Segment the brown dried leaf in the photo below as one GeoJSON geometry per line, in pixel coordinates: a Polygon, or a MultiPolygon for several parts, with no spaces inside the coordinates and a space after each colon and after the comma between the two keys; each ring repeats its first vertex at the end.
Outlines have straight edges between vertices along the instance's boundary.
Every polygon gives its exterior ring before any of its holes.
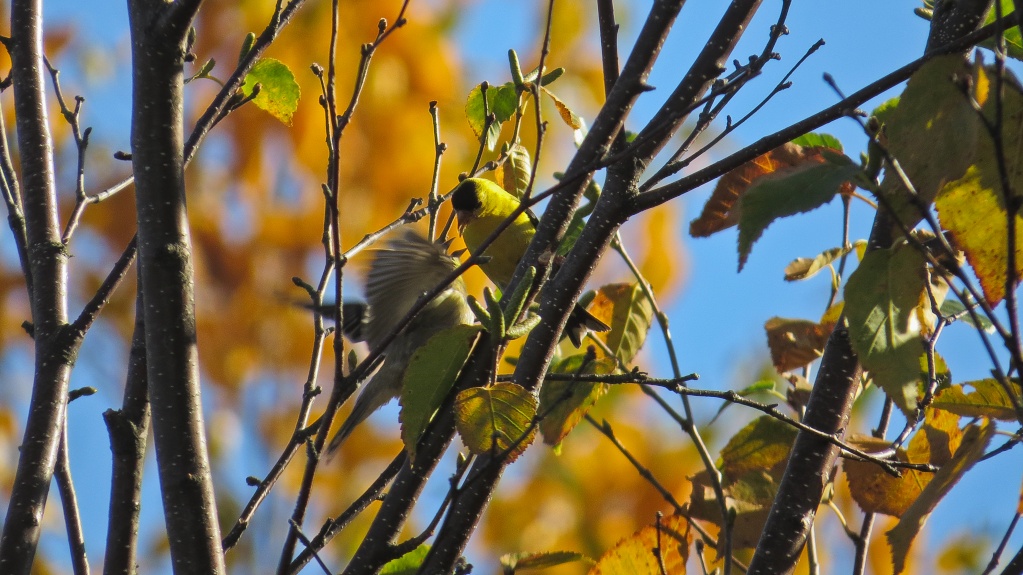
{"type": "Polygon", "coordinates": [[[770,350],[773,364],[779,372],[787,372],[805,366],[820,357],[823,349],[833,329],[833,325],[822,325],[808,320],[773,317],[765,323],[765,329],[770,350]]]}

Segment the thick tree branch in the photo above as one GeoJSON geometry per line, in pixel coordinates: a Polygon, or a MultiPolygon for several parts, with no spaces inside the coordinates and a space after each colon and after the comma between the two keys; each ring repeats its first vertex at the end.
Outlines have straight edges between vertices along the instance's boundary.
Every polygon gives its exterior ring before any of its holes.
{"type": "Polygon", "coordinates": [[[137,552],[142,480],[150,418],[150,408],[148,394],[144,309],[142,293],[138,292],[136,298],[136,314],[122,406],[119,411],[107,410],[103,415],[108,431],[112,456],[109,523],[104,560],[104,574],[109,575],[134,575],[138,561],[137,552]]]}
{"type": "Polygon", "coordinates": [[[185,205],[183,111],[183,73],[186,34],[188,26],[166,14],[167,4],[130,0],[129,5],[133,61],[133,109],[131,141],[137,203],[140,286],[144,300],[148,384],[152,410],[152,424],[172,563],[177,573],[221,573],[225,570],[202,416],[195,321],[192,252],[185,205]],[[170,31],[160,25],[168,17],[172,23],[170,31]]]}
{"type": "Polygon", "coordinates": [[[55,465],[61,430],[64,424],[70,368],[80,341],[68,337],[66,329],[67,313],[67,254],[60,241],[52,143],[46,110],[42,45],[43,32],[41,0],[14,0],[11,6],[11,30],[15,31],[8,45],[12,59],[18,139],[24,185],[23,205],[31,286],[30,295],[35,346],[35,375],[25,432],[0,546],[0,573],[26,574],[30,572],[41,529],[41,521],[55,465]]]}

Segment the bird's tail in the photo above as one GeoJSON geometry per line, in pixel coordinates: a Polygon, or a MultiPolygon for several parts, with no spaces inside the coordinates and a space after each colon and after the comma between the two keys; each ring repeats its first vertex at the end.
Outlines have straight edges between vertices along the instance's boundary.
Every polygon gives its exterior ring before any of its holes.
{"type": "Polygon", "coordinates": [[[587,331],[604,332],[610,331],[611,328],[580,305],[576,303],[570,315],[564,331],[564,336],[568,337],[575,347],[579,348],[587,331]]]}

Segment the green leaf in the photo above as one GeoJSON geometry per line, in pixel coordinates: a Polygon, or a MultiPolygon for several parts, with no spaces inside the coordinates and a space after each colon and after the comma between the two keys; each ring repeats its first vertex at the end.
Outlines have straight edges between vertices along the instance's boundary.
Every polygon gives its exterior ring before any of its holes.
{"type": "Polygon", "coordinates": [[[924,301],[929,308],[926,292],[927,273],[924,257],[907,243],[894,248],[867,252],[859,266],[850,277],[845,288],[845,314],[847,318],[852,347],[858,355],[862,366],[869,371],[874,382],[886,392],[905,413],[912,413],[916,408],[919,392],[920,370],[920,358],[924,351],[919,320],[915,311],[924,301]]]}
{"type": "MultiPolygon", "coordinates": [[[[754,395],[763,393],[767,394],[776,393],[777,383],[772,379],[762,379],[743,389],[735,392],[736,395],[745,398],[754,395]]],[[[724,411],[734,404],[728,401],[724,401],[708,424],[713,424],[720,416],[724,411]]]]}
{"type": "Polygon", "coordinates": [[[897,96],[887,100],[881,104],[870,113],[870,116],[876,118],[882,125],[886,125],[890,121],[891,115],[897,107],[901,98],[897,96]]]}
{"type": "MultiPolygon", "coordinates": [[[[543,416],[539,427],[545,443],[549,445],[558,445],[579,422],[597,400],[607,392],[607,384],[598,382],[587,382],[547,380],[541,388],[539,401],[540,405],[539,411],[543,416]]],[[[567,357],[552,365],[550,373],[579,375],[602,374],[610,374],[615,372],[616,364],[608,358],[586,361],[593,358],[584,352],[567,357]]]]}
{"type": "Polygon", "coordinates": [[[501,86],[488,86],[485,110],[482,90],[479,84],[471,90],[468,96],[465,108],[466,119],[477,138],[482,142],[484,137],[483,130],[486,125],[486,110],[495,115],[495,119],[486,134],[486,146],[489,151],[494,149],[500,134],[502,123],[507,121],[513,116],[518,105],[518,97],[513,83],[509,82],[501,86]]]}
{"type": "Polygon", "coordinates": [[[458,325],[440,331],[429,339],[426,344],[417,350],[413,355],[403,377],[400,418],[401,424],[401,435],[406,448],[414,459],[416,445],[426,427],[454,384],[460,371],[470,352],[478,334],[482,328],[478,325],[458,325]]]}
{"type": "Polygon", "coordinates": [[[510,574],[518,570],[536,569],[547,568],[578,561],[592,561],[581,553],[568,551],[555,551],[551,552],[522,552],[505,554],[500,557],[500,563],[505,574],[510,574]]]}
{"type": "Polygon", "coordinates": [[[193,80],[200,78],[210,78],[209,74],[214,68],[216,64],[215,59],[211,58],[207,60],[193,76],[185,80],[186,84],[193,80]]]}
{"type": "Polygon", "coordinates": [[[726,484],[730,484],[751,473],[762,475],[780,476],[798,431],[790,425],[775,418],[765,415],[753,420],[732,437],[721,451],[718,466],[724,476],[726,484]]]}
{"type": "MultiPolygon", "coordinates": [[[[768,416],[762,416],[751,422],[731,438],[723,450],[717,464],[722,473],[722,485],[733,526],[732,533],[734,549],[754,547],[760,536],[797,432],[792,426],[768,416]]],[[[693,516],[721,526],[722,522],[720,503],[716,497],[708,470],[702,470],[690,479],[694,485],[689,506],[693,516]]]]}
{"type": "MultiPolygon", "coordinates": [[[[944,183],[962,177],[971,162],[972,150],[976,145],[980,131],[980,118],[955,78],[969,78],[979,73],[968,65],[960,54],[936,57],[927,63],[910,78],[897,106],[888,117],[886,122],[887,150],[896,159],[915,189],[918,201],[927,206],[931,203],[944,183]]],[[[887,169],[880,190],[898,219],[907,227],[913,228],[922,218],[913,198],[893,169],[887,169]]]]}
{"type": "MultiPolygon", "coordinates": [[[[1007,55],[1017,60],[1023,60],[1023,36],[1022,38],[1019,26],[1014,26],[1003,31],[1007,55]]],[[[1001,10],[1003,17],[1014,12],[1015,6],[1014,0],[1000,0],[1001,10]]],[[[984,25],[993,23],[997,15],[995,8],[993,4],[985,20],[984,25]]],[[[995,38],[990,38],[981,42],[979,45],[993,50],[995,47],[995,38]]]]}
{"type": "MultiPolygon", "coordinates": [[[[1011,400],[1005,388],[994,377],[980,380],[967,382],[946,388],[936,394],[931,405],[935,408],[951,412],[962,417],[987,417],[1007,421],[1015,421],[1018,417],[1011,400]],[[972,387],[974,391],[966,392],[966,386],[972,387]]],[[[1021,396],[1021,391],[1018,380],[1012,380],[1012,386],[1017,397],[1021,396]]]]}
{"type": "Polygon", "coordinates": [[[415,575],[418,571],[426,557],[430,549],[430,545],[425,543],[400,557],[386,563],[380,571],[380,575],[415,575]]]}
{"type": "Polygon", "coordinates": [[[566,256],[574,246],[578,240],[586,223],[585,219],[585,215],[581,209],[575,212],[566,232],[558,246],[557,255],[562,256],[566,256]]]}
{"type": "Polygon", "coordinates": [[[965,310],[968,310],[960,301],[953,299],[947,299],[942,302],[939,310],[944,317],[956,316],[958,321],[962,321],[973,327],[982,329],[988,333],[995,333],[995,329],[992,323],[978,307],[977,316],[979,323],[975,322],[973,316],[965,310]]]}
{"type": "Polygon", "coordinates": [[[745,265],[753,244],[774,220],[812,210],[831,201],[844,183],[853,179],[861,169],[848,156],[828,155],[825,163],[804,164],[780,175],[766,176],[755,181],[740,199],[739,236],[739,271],[745,265]]]}
{"type": "Polygon", "coordinates": [[[265,58],[258,61],[246,76],[241,91],[246,96],[250,96],[254,88],[258,83],[261,87],[259,93],[252,101],[255,105],[273,116],[286,125],[291,125],[293,115],[297,109],[300,96],[300,88],[292,72],[286,65],[279,61],[271,58],[265,58]]]}
{"type": "Polygon", "coordinates": [[[515,115],[519,102],[519,98],[513,83],[509,82],[497,87],[492,87],[488,94],[488,104],[491,111],[495,114],[497,121],[502,123],[508,121],[515,115]]]}
{"type": "Polygon", "coordinates": [[[791,143],[804,147],[821,147],[833,149],[841,152],[843,148],[840,141],[835,137],[829,134],[821,133],[807,133],[792,140],[791,143]]]}
{"type": "Polygon", "coordinates": [[[503,185],[504,189],[521,199],[528,186],[532,172],[532,167],[530,155],[528,148],[517,142],[512,145],[508,151],[508,158],[503,167],[503,185]]]}
{"type": "Polygon", "coordinates": [[[456,427],[463,442],[470,451],[477,455],[486,455],[508,451],[508,461],[514,461],[531,443],[536,431],[531,425],[537,412],[537,400],[530,392],[513,383],[500,382],[489,388],[470,388],[459,393],[454,404],[456,427]]]}

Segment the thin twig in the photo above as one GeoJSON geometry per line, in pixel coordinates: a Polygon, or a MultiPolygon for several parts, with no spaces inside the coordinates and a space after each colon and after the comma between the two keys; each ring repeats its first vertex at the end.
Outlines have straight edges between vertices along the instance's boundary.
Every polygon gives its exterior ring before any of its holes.
{"type": "Polygon", "coordinates": [[[360,497],[356,500],[335,519],[328,519],[321,528],[317,535],[306,544],[306,549],[299,553],[291,565],[289,573],[294,574],[301,570],[313,557],[315,553],[321,550],[357,516],[361,513],[380,497],[384,489],[408,461],[407,451],[402,450],[363,493],[360,497]]]}
{"type": "Polygon", "coordinates": [[[67,436],[67,427],[66,422],[62,427],[57,461],[54,472],[64,514],[73,571],[75,575],[89,575],[89,566],[86,554],[85,543],[78,503],[72,478],[68,453],[67,436]]]}

